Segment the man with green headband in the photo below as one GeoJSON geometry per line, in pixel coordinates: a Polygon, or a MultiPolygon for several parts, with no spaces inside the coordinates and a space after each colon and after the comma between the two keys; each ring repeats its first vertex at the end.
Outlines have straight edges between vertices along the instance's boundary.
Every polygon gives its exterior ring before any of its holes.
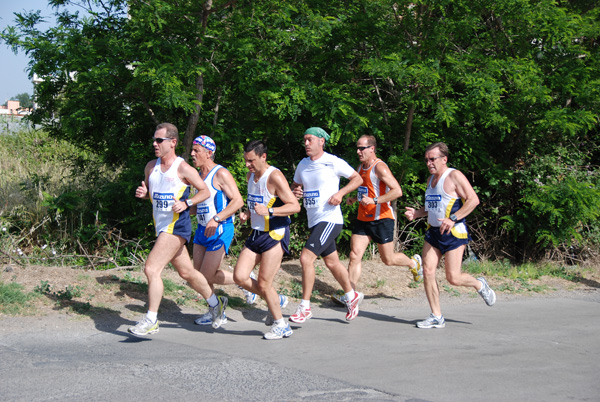
{"type": "Polygon", "coordinates": [[[363,297],[361,293],[355,292],[350,281],[348,271],[340,262],[336,247],[336,239],[343,227],[343,217],[340,206],[344,196],[357,189],[362,183],[362,179],[358,174],[348,163],[334,155],[324,152],[324,145],[329,139],[329,134],[320,127],[311,127],[304,132],[304,144],[307,157],[300,162],[296,170],[293,181],[292,189],[297,198],[303,198],[303,204],[307,212],[310,235],[302,251],[300,258],[303,272],[302,277],[303,295],[301,303],[296,312],[288,319],[297,323],[302,323],[311,318],[310,300],[315,280],[315,270],[314,263],[320,255],[325,263],[341,286],[345,293],[344,299],[348,312],[346,316],[347,321],[353,320],[358,314],[359,304],[363,297]],[[348,179],[348,183],[340,189],[340,177],[348,179]]]}

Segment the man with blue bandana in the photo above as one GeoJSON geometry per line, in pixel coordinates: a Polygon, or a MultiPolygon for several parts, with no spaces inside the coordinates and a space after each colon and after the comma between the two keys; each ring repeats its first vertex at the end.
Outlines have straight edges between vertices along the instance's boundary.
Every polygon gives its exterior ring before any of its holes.
{"type": "Polygon", "coordinates": [[[341,286],[345,294],[344,299],[347,309],[346,320],[351,321],[358,315],[359,304],[363,298],[363,293],[355,292],[350,281],[348,271],[340,262],[336,247],[336,239],[342,230],[344,221],[340,206],[344,196],[357,189],[364,182],[359,175],[348,163],[334,155],[324,152],[324,146],[330,135],[320,127],[311,127],[304,132],[304,145],[307,157],[299,163],[294,176],[292,190],[298,199],[303,198],[303,203],[307,213],[310,234],[301,253],[303,296],[295,314],[290,316],[290,320],[297,323],[303,323],[312,317],[310,300],[315,280],[315,261],[320,256],[341,286]],[[340,177],[348,179],[348,183],[340,189],[340,177]]]}
{"type": "MultiPolygon", "coordinates": [[[[196,138],[193,142],[191,156],[194,166],[199,169],[199,173],[210,191],[210,197],[190,209],[190,214],[196,214],[198,225],[194,238],[193,253],[194,268],[204,275],[213,290],[215,284],[224,285],[230,285],[235,284],[232,272],[219,269],[224,257],[228,253],[234,234],[234,216],[244,203],[235,180],[229,171],[221,165],[215,163],[216,143],[211,137],[203,135],[196,138]]],[[[210,311],[195,320],[197,325],[211,325],[213,320],[210,311]]],[[[247,304],[254,304],[257,295],[244,289],[247,304]]],[[[221,326],[228,321],[224,313],[221,326]]]]}
{"type": "Polygon", "coordinates": [[[157,316],[164,289],[161,275],[165,266],[170,263],[176,268],[180,276],[195,290],[207,300],[213,319],[213,328],[219,328],[227,301],[226,297],[216,297],[203,274],[194,269],[185,245],[191,238],[191,222],[189,214],[189,208],[207,199],[210,193],[206,185],[193,167],[176,155],[175,150],[179,137],[177,128],[168,122],[157,125],[152,141],[156,158],[145,166],[145,178],[135,192],[136,198],[151,200],[157,239],[145,262],[144,272],[148,280],[148,313],[135,325],[127,330],[134,335],[149,335],[159,331],[157,316]],[[190,184],[197,189],[197,193],[189,199],[190,184]]]}
{"type": "Polygon", "coordinates": [[[424,287],[431,310],[430,316],[424,320],[417,322],[417,328],[445,328],[445,320],[441,312],[439,290],[435,275],[436,269],[442,256],[444,256],[446,278],[451,285],[456,286],[472,287],[478,292],[488,306],[492,306],[496,300],[496,295],[483,277],[475,278],[467,273],[461,272],[463,253],[470,239],[465,219],[476,207],[479,203],[479,199],[473,188],[463,173],[447,166],[449,151],[447,145],[441,141],[427,147],[425,151],[425,162],[431,175],[428,181],[425,196],[425,205],[417,210],[407,207],[405,214],[409,221],[421,217],[427,216],[429,226],[425,235],[425,241],[422,252],[424,287]]]}

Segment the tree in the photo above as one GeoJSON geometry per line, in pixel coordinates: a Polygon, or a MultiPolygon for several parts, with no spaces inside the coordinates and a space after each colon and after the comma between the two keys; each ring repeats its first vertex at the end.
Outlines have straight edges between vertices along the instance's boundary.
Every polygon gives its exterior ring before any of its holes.
{"type": "Polygon", "coordinates": [[[20,103],[20,107],[25,108],[32,108],[33,106],[33,101],[31,97],[28,93],[22,93],[13,97],[13,99],[18,100],[20,103]]]}

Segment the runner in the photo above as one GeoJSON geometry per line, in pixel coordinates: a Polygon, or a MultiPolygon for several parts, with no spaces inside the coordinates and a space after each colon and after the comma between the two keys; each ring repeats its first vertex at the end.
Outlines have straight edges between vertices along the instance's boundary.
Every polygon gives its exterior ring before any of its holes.
{"type": "Polygon", "coordinates": [[[247,202],[249,211],[240,213],[240,219],[244,221],[250,218],[252,231],[241,252],[234,270],[234,279],[236,283],[250,292],[258,294],[266,301],[273,320],[271,330],[263,335],[266,340],[273,340],[291,336],[293,332],[289,325],[282,316],[281,308],[287,306],[287,297],[283,295],[278,295],[273,286],[273,280],[280,267],[283,254],[289,254],[289,226],[291,221],[289,216],[300,211],[300,207],[290,188],[288,183],[282,172],[266,162],[267,156],[267,146],[261,141],[255,140],[247,144],[245,148],[244,159],[249,172],[247,176],[248,183],[247,202]],[[250,274],[257,264],[261,264],[258,271],[258,279],[251,279],[250,274]]]}
{"type": "Polygon", "coordinates": [[[315,280],[315,262],[319,255],[345,292],[344,299],[347,309],[346,320],[351,321],[358,315],[360,303],[364,297],[362,293],[355,292],[350,281],[348,271],[340,262],[336,247],[336,239],[343,227],[343,217],[340,206],[344,196],[357,189],[362,184],[362,179],[354,169],[345,161],[331,154],[324,152],[324,146],[329,137],[325,130],[318,127],[311,127],[304,132],[304,145],[307,156],[299,163],[294,176],[293,191],[297,198],[302,198],[307,213],[310,235],[301,253],[300,260],[302,267],[302,280],[303,296],[300,304],[290,320],[297,323],[303,323],[312,317],[310,300],[315,280]],[[348,178],[349,182],[340,189],[340,177],[348,178]]]}
{"type": "Polygon", "coordinates": [[[442,256],[444,256],[446,277],[450,285],[472,287],[477,290],[488,306],[494,305],[496,298],[495,292],[490,288],[485,278],[480,277],[476,279],[470,275],[461,271],[463,254],[467,244],[471,239],[466,226],[465,219],[475,208],[479,203],[479,199],[473,188],[463,173],[447,166],[449,151],[447,145],[441,141],[427,147],[425,151],[425,162],[431,175],[428,181],[425,196],[425,206],[417,210],[407,207],[405,215],[410,221],[419,217],[427,216],[429,227],[425,235],[425,242],[423,248],[423,266],[425,291],[432,312],[429,317],[422,321],[417,322],[417,328],[445,328],[445,320],[441,312],[439,296],[439,289],[435,276],[436,269],[442,256]]]}
{"type": "Polygon", "coordinates": [[[212,291],[205,277],[193,267],[185,245],[191,238],[191,222],[189,214],[189,208],[207,199],[210,194],[209,190],[196,171],[181,158],[176,155],[175,150],[179,137],[177,128],[168,122],[158,125],[152,139],[155,153],[157,159],[150,161],[145,168],[145,179],[136,190],[136,197],[143,199],[151,198],[157,240],[146,261],[144,271],[148,281],[148,313],[135,325],[127,330],[134,335],[149,335],[159,331],[157,315],[164,289],[161,275],[164,268],[169,262],[176,268],[180,276],[195,290],[207,300],[213,320],[212,325],[215,329],[221,325],[228,299],[224,297],[217,297],[212,291]],[[199,191],[192,198],[188,198],[191,184],[199,191]]]}

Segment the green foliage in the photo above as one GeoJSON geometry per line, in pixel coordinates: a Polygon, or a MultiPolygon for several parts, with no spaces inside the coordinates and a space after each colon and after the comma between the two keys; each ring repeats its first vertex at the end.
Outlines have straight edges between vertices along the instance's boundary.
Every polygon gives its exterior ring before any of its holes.
{"type": "Polygon", "coordinates": [[[20,313],[27,308],[29,301],[33,298],[32,294],[25,293],[21,284],[15,283],[8,283],[0,282],[0,314],[6,314],[15,315],[20,313]]]}
{"type": "Polygon", "coordinates": [[[83,293],[84,287],[77,285],[67,285],[64,290],[54,290],[53,286],[47,281],[41,281],[39,285],[35,287],[34,291],[37,293],[48,296],[58,301],[70,301],[76,298],[82,297],[83,293]]]}
{"type": "MultiPolygon", "coordinates": [[[[202,8],[194,1],[139,0],[74,1],[84,12],[76,14],[62,7],[63,2],[51,1],[60,15],[60,25],[41,31],[41,12],[17,13],[15,23],[0,32],[2,42],[31,56],[30,71],[46,78],[35,91],[39,107],[31,118],[53,136],[77,147],[77,176],[90,185],[85,189],[66,183],[56,192],[46,188],[53,175],[32,169],[23,182],[22,192],[47,203],[34,209],[16,207],[10,210],[12,227],[27,231],[49,209],[49,219],[37,230],[64,241],[78,234],[91,240],[84,247],[98,247],[92,225],[116,226],[128,238],[152,238],[150,210],[131,195],[143,176],[143,165],[153,156],[148,141],[157,122],[172,121],[182,130],[181,152],[187,156],[194,136],[207,133],[217,141],[219,162],[230,167],[238,183],[244,183],[245,172],[240,149],[250,139],[263,139],[269,144],[269,161],[291,179],[297,162],[305,155],[299,140],[305,127],[319,125],[333,135],[328,150],[356,165],[355,140],[362,134],[372,134],[378,139],[378,155],[387,161],[404,189],[405,205],[419,205],[428,173],[422,161],[423,148],[437,140],[450,144],[450,163],[467,174],[483,202],[469,218],[477,253],[491,257],[509,255],[516,260],[535,258],[574,242],[582,250],[594,243],[588,234],[598,233],[596,175],[583,179],[572,172],[546,181],[541,188],[533,186],[538,158],[557,158],[556,146],[568,148],[580,161],[557,161],[559,167],[591,172],[599,166],[600,54],[600,10],[594,2],[500,0],[492,2],[355,0],[340,2],[283,2],[215,1],[202,8]]],[[[299,214],[291,246],[296,254],[302,246],[303,217],[299,214]]],[[[343,254],[348,252],[349,229],[347,225],[338,245],[343,254]]],[[[422,225],[400,228],[401,233],[422,233],[422,225]]],[[[346,222],[352,219],[355,211],[343,205],[346,222]]],[[[11,194],[19,186],[11,181],[11,194]]]]}

